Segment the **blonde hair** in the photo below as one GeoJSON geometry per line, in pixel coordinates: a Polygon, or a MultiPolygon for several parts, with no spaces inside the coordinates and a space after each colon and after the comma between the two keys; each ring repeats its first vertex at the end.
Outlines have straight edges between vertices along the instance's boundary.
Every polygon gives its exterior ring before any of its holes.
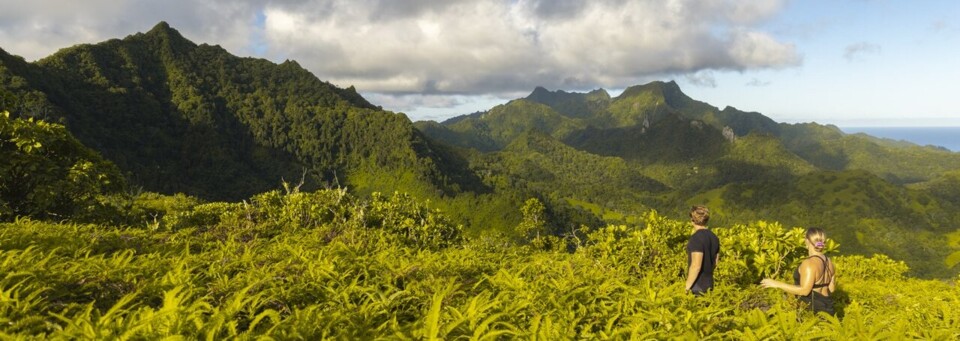
{"type": "Polygon", "coordinates": [[[709,220],[709,210],[704,206],[700,205],[696,205],[691,208],[690,214],[691,220],[694,224],[702,226],[706,226],[709,220]]]}
{"type": "Polygon", "coordinates": [[[822,252],[826,245],[826,238],[824,230],[820,228],[815,227],[811,227],[806,230],[805,238],[811,243],[818,252],[822,252]]]}

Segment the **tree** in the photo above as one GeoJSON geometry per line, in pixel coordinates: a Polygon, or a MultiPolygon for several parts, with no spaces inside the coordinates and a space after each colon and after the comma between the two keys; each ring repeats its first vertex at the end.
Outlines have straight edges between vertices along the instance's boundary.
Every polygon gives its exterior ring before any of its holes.
{"type": "Polygon", "coordinates": [[[543,203],[536,198],[529,198],[524,204],[521,209],[522,219],[520,223],[517,227],[517,231],[525,238],[530,240],[533,245],[539,248],[543,247],[545,242],[544,238],[546,233],[545,207],[543,203]]]}

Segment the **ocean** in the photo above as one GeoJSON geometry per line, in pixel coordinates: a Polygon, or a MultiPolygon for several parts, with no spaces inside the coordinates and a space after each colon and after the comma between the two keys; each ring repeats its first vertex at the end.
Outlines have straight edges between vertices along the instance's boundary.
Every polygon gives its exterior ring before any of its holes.
{"type": "Polygon", "coordinates": [[[918,145],[932,145],[944,147],[954,152],[960,152],[960,127],[841,127],[841,130],[848,134],[861,133],[865,133],[872,136],[897,140],[905,140],[918,145]]]}

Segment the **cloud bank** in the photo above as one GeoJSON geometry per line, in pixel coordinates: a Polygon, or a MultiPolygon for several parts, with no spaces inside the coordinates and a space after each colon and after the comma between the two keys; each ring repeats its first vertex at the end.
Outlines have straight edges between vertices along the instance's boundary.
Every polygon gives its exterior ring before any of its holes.
{"type": "Polygon", "coordinates": [[[696,73],[702,70],[742,70],[796,66],[801,60],[793,45],[751,27],[776,14],[782,5],[780,1],[631,1],[615,0],[593,1],[447,1],[309,0],[297,2],[267,4],[265,11],[265,30],[273,53],[294,57],[315,72],[338,84],[352,84],[366,91],[396,94],[468,94],[528,90],[540,84],[549,88],[584,89],[599,87],[622,87],[635,84],[638,78],[660,75],[696,73]]]}
{"type": "Polygon", "coordinates": [[[294,59],[321,78],[341,86],[355,85],[361,92],[396,96],[397,105],[450,105],[450,100],[431,95],[513,94],[539,86],[572,90],[625,87],[649,78],[687,76],[711,86],[710,71],[739,71],[797,66],[802,60],[794,46],[759,28],[783,9],[784,0],[737,1],[733,0],[599,0],[591,1],[555,0],[255,0],[227,2],[212,0],[172,0],[161,2],[142,0],[69,2],[40,0],[6,3],[0,17],[0,47],[31,60],[53,53],[55,49],[79,43],[91,43],[146,30],[163,19],[196,43],[219,44],[235,54],[261,56],[275,60],[294,59]]]}

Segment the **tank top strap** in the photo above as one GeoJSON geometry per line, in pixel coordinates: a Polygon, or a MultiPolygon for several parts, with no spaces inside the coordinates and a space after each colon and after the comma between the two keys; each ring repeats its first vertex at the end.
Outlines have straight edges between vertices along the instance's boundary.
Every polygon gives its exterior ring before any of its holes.
{"type": "Polygon", "coordinates": [[[827,272],[829,268],[829,259],[825,256],[821,257],[820,255],[814,255],[807,258],[807,259],[814,258],[814,257],[820,260],[823,265],[823,269],[819,281],[827,280],[827,281],[819,284],[815,284],[813,288],[821,288],[830,284],[830,280],[827,277],[827,272]]]}

